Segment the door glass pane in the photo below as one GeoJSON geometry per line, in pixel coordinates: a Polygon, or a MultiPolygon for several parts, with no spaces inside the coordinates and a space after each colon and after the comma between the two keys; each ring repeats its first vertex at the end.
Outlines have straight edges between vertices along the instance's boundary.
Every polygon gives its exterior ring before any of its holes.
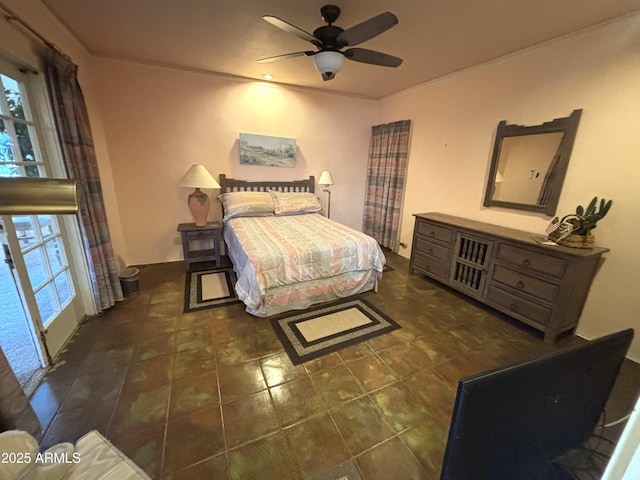
{"type": "Polygon", "coordinates": [[[46,239],[54,234],[59,232],[55,217],[50,215],[38,215],[38,222],[40,226],[40,231],[42,235],[43,239],[47,240],[46,239]]]}
{"type": "Polygon", "coordinates": [[[43,247],[38,247],[24,255],[24,259],[28,272],[32,287],[35,290],[45,282],[49,277],[43,255],[43,247]]]}
{"type": "Polygon", "coordinates": [[[56,299],[51,282],[35,293],[36,302],[40,313],[41,319],[45,327],[53,320],[58,310],[56,299]]]}
{"type": "Polygon", "coordinates": [[[27,216],[14,216],[12,217],[22,252],[37,242],[37,230],[33,222],[33,217],[27,216]]]}
{"type": "Polygon", "coordinates": [[[59,275],[54,280],[60,303],[62,308],[73,299],[73,295],[71,284],[68,277],[68,270],[66,270],[59,275]]]}
{"type": "Polygon", "coordinates": [[[45,245],[47,253],[52,274],[55,275],[66,265],[65,259],[63,258],[62,251],[59,238],[46,242],[45,245]]]}
{"type": "Polygon", "coordinates": [[[10,77],[0,74],[4,88],[4,94],[9,108],[9,112],[14,118],[25,119],[25,115],[23,105],[23,101],[17,81],[10,77]]]}

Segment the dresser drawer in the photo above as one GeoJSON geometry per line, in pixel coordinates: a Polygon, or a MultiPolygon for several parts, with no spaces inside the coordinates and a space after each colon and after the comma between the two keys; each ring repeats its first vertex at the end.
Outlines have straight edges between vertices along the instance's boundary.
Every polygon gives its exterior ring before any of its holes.
{"type": "Polygon", "coordinates": [[[552,283],[544,281],[505,267],[500,265],[496,265],[492,274],[492,281],[496,281],[506,285],[552,303],[555,301],[559,288],[558,286],[552,283]]]}
{"type": "Polygon", "coordinates": [[[427,256],[433,257],[444,262],[448,261],[450,249],[434,243],[430,241],[419,237],[416,239],[416,243],[415,247],[417,252],[423,254],[427,256]]]}
{"type": "Polygon", "coordinates": [[[532,271],[542,273],[554,277],[559,278],[563,277],[566,269],[567,261],[563,259],[546,255],[544,254],[506,244],[499,244],[496,258],[500,260],[532,271]]]}
{"type": "Polygon", "coordinates": [[[429,238],[433,239],[449,244],[452,242],[453,236],[453,230],[443,227],[438,226],[428,222],[422,221],[417,221],[417,233],[425,236],[429,238]]]}
{"type": "Polygon", "coordinates": [[[504,308],[509,312],[532,321],[542,326],[548,326],[552,314],[552,310],[510,293],[495,286],[491,285],[488,290],[487,299],[495,304],[504,308]]]}
{"type": "Polygon", "coordinates": [[[217,235],[217,232],[213,230],[209,230],[205,231],[194,231],[188,232],[190,231],[184,232],[184,233],[187,240],[195,240],[213,238],[217,235]]]}
{"type": "Polygon", "coordinates": [[[429,273],[440,278],[444,280],[448,280],[449,276],[449,266],[444,264],[439,263],[435,260],[422,255],[423,254],[415,253],[412,255],[413,263],[413,268],[416,268],[426,273],[429,273]]]}

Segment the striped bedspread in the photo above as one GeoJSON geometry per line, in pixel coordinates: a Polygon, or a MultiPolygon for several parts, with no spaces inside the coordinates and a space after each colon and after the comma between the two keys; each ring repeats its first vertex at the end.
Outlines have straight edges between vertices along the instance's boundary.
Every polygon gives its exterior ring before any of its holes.
{"type": "Polygon", "coordinates": [[[287,287],[298,285],[313,285],[314,304],[318,296],[318,288],[327,288],[328,298],[335,298],[336,282],[357,283],[374,272],[378,279],[382,274],[385,258],[381,248],[374,239],[363,233],[326,218],[319,214],[306,214],[302,215],[234,218],[225,222],[224,235],[228,250],[238,277],[236,292],[252,313],[270,314],[259,311],[270,291],[291,292],[287,287]]]}

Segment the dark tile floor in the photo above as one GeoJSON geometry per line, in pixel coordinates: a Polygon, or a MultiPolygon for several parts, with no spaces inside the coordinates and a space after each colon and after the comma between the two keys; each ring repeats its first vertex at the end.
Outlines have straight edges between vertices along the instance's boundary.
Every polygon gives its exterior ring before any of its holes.
{"type": "MultiPolygon", "coordinates": [[[[384,274],[377,293],[366,293],[365,298],[403,325],[401,329],[300,366],[292,366],[266,320],[252,317],[238,304],[183,315],[182,311],[185,274],[180,263],[141,266],[140,293],[127,299],[105,314],[85,321],[32,398],[32,404],[43,425],[43,448],[61,441],[73,441],[93,428],[100,431],[155,479],[330,479],[336,465],[365,479],[438,479],[458,380],[464,376],[583,342],[575,336],[564,337],[552,347],[541,342],[541,335],[424,278],[408,274],[408,260],[388,252],[388,264],[395,269],[384,274]]],[[[632,407],[640,386],[640,366],[627,362],[610,401],[609,418],[618,418],[632,407]]]]}

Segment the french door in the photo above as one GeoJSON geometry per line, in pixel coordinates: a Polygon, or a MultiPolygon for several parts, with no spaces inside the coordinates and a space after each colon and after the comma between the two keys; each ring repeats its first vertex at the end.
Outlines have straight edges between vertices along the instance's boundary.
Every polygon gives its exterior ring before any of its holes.
{"type": "MultiPolygon", "coordinates": [[[[3,247],[27,317],[32,322],[35,341],[41,348],[41,360],[46,364],[59,352],[84,316],[83,306],[75,287],[73,262],[67,253],[69,249],[69,239],[65,225],[70,225],[69,220],[55,215],[41,214],[37,215],[5,215],[1,218],[4,229],[3,247]]],[[[42,134],[39,119],[47,105],[36,105],[37,96],[32,94],[29,88],[30,74],[21,72],[11,65],[0,61],[0,83],[3,91],[0,97],[0,176],[41,178],[51,176],[47,173],[54,169],[51,157],[58,158],[56,143],[42,134]]]]}

